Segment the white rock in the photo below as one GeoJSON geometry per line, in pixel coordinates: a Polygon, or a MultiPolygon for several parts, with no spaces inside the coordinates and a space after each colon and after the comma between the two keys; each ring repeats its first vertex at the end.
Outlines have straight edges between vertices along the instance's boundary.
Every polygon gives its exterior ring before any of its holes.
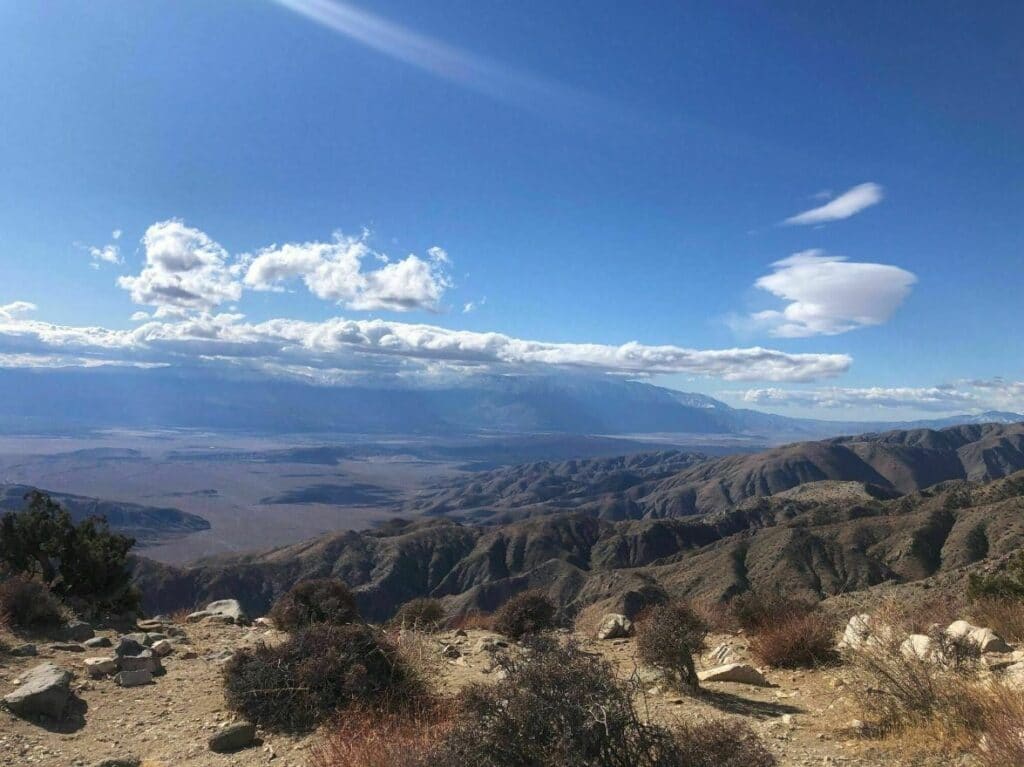
{"type": "Polygon", "coordinates": [[[966,639],[979,648],[982,653],[1004,653],[1009,652],[1013,649],[1008,645],[993,631],[989,628],[975,626],[964,620],[959,620],[952,623],[946,628],[945,633],[953,639],[966,639]]]}
{"type": "Polygon", "coordinates": [[[698,679],[702,682],[732,682],[762,686],[766,686],[770,684],[761,673],[748,664],[740,663],[732,663],[706,670],[698,673],[698,679]]]}
{"type": "Polygon", "coordinates": [[[849,620],[844,632],[840,645],[852,649],[859,649],[870,637],[872,633],[872,617],[868,614],[853,615],[849,620]]]}
{"type": "Polygon", "coordinates": [[[95,657],[91,658],[85,658],[84,663],[87,671],[91,677],[97,678],[116,673],[118,669],[117,660],[113,657],[95,657]]]}
{"type": "Polygon", "coordinates": [[[156,642],[150,648],[154,654],[159,657],[164,657],[170,654],[174,651],[174,647],[169,640],[164,639],[156,642]]]}
{"type": "Polygon", "coordinates": [[[245,624],[249,622],[248,617],[237,600],[233,599],[225,599],[209,603],[205,608],[205,612],[228,617],[238,624],[245,624]]]}
{"type": "Polygon", "coordinates": [[[626,638],[632,634],[633,628],[632,622],[626,615],[610,613],[604,616],[596,633],[597,640],[606,640],[626,638]]]}
{"type": "Polygon", "coordinates": [[[934,642],[931,638],[925,635],[917,634],[912,634],[901,644],[900,649],[902,656],[908,659],[929,660],[937,660],[939,654],[934,642]]]}

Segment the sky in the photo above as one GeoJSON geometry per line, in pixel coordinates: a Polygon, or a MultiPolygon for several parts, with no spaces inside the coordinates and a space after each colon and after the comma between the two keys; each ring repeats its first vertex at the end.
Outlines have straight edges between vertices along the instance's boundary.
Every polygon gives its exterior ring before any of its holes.
{"type": "Polygon", "coordinates": [[[0,366],[223,365],[335,383],[373,378],[427,379],[489,372],[617,375],[715,396],[733,405],[822,418],[894,419],[997,409],[1024,412],[1024,367],[1018,316],[1024,279],[1024,7],[1019,3],[752,3],[465,1],[199,0],[54,2],[0,4],[0,366]]]}

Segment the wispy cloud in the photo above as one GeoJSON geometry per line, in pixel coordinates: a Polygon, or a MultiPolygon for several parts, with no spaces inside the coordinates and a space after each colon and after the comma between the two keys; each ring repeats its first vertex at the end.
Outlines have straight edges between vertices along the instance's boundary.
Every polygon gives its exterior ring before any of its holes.
{"type": "Polygon", "coordinates": [[[871,206],[880,202],[884,196],[883,188],[878,183],[868,182],[853,187],[837,197],[822,205],[785,219],[784,224],[791,225],[808,225],[825,223],[848,218],[871,206]]]}
{"type": "Polygon", "coordinates": [[[278,4],[367,47],[497,100],[535,111],[549,113],[555,111],[565,114],[606,112],[610,115],[616,110],[608,103],[596,96],[467,51],[414,31],[345,2],[337,0],[273,0],[278,4]]]}
{"type": "Polygon", "coordinates": [[[830,255],[820,250],[807,250],[772,264],[773,272],[758,279],[755,286],[789,302],[782,310],[769,310],[758,312],[731,322],[736,331],[753,331],[764,330],[776,337],[804,337],[816,335],[835,335],[859,328],[882,324],[888,320],[906,297],[917,280],[915,275],[896,266],[873,263],[852,262],[841,256],[830,255]]]}

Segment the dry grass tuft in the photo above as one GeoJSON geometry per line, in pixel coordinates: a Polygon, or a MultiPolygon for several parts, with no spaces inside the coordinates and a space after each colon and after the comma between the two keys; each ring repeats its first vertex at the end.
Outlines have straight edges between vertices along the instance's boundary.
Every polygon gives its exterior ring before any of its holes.
{"type": "Polygon", "coordinates": [[[311,767],[401,767],[428,763],[430,754],[434,752],[451,730],[453,712],[450,703],[431,701],[407,710],[392,712],[364,708],[348,711],[327,725],[321,742],[311,752],[311,767]]]}
{"type": "Polygon", "coordinates": [[[784,615],[776,622],[761,625],[752,636],[749,648],[761,662],[771,666],[783,668],[813,667],[834,662],[837,657],[834,648],[836,637],[836,626],[829,617],[817,610],[808,613],[784,615]]]}
{"type": "Polygon", "coordinates": [[[990,628],[1004,639],[1011,642],[1024,642],[1024,601],[995,597],[984,597],[973,602],[969,608],[969,616],[976,625],[990,628]]]}
{"type": "Polygon", "coordinates": [[[979,760],[984,767],[1006,767],[1010,765],[1024,765],[1024,692],[1001,685],[989,685],[982,691],[981,702],[984,724],[984,729],[977,755],[979,760]]]}
{"type": "Polygon", "coordinates": [[[452,617],[447,624],[449,629],[456,630],[463,630],[468,631],[473,630],[494,631],[494,616],[477,610],[472,611],[452,617]]]}

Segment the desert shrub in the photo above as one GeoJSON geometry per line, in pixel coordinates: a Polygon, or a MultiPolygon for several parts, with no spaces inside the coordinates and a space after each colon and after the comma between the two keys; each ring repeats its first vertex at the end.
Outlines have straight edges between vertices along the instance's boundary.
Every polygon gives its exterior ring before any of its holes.
{"type": "Polygon", "coordinates": [[[310,730],[329,716],[351,705],[374,706],[412,700],[422,691],[422,683],[398,652],[379,631],[363,624],[334,625],[319,623],[301,630],[278,646],[263,644],[240,650],[224,665],[225,696],[228,707],[268,730],[298,732],[310,730]]]}
{"type": "Polygon", "coordinates": [[[732,728],[733,737],[728,739],[698,727],[676,733],[642,719],[634,704],[635,684],[615,679],[610,663],[581,651],[573,644],[562,646],[549,638],[528,639],[528,653],[519,659],[501,658],[507,676],[497,684],[470,686],[463,693],[455,725],[442,743],[423,763],[436,767],[463,767],[468,764],[509,767],[710,767],[715,764],[724,767],[766,767],[774,762],[753,736],[736,738],[737,728],[732,728]]]}
{"type": "Polygon", "coordinates": [[[0,583],[0,624],[15,628],[34,630],[43,630],[55,628],[63,622],[64,616],[61,605],[46,586],[39,582],[19,575],[11,577],[0,583]]]}
{"type": "Polygon", "coordinates": [[[730,611],[737,624],[745,631],[753,632],[763,627],[812,612],[815,606],[807,602],[789,598],[773,593],[764,593],[749,591],[734,598],[729,604],[730,611]]]}
{"type": "Polygon", "coordinates": [[[969,610],[971,617],[976,624],[990,628],[1006,640],[1018,642],[1024,641],[1024,601],[1020,600],[995,597],[985,597],[978,599],[969,606],[969,610]]]}
{"type": "Polygon", "coordinates": [[[1024,601],[1024,551],[1021,551],[1008,562],[1003,570],[989,575],[971,574],[968,589],[968,595],[970,599],[993,598],[1024,601]]]}
{"type": "Polygon", "coordinates": [[[430,700],[401,711],[383,711],[363,708],[347,711],[325,726],[321,742],[311,751],[311,767],[406,767],[429,764],[428,757],[438,747],[452,727],[451,706],[430,700]]]}
{"type": "Polygon", "coordinates": [[[679,754],[678,761],[671,763],[690,767],[771,767],[777,763],[757,734],[746,723],[734,721],[713,720],[698,723],[681,725],[676,734],[679,754]]]}
{"type": "Polygon", "coordinates": [[[685,603],[676,601],[652,607],[639,618],[636,630],[636,647],[638,656],[643,663],[662,669],[675,684],[695,690],[699,685],[693,656],[702,650],[707,633],[707,627],[702,618],[685,603]]]}
{"type": "Polygon", "coordinates": [[[411,628],[426,631],[435,631],[441,626],[445,618],[445,612],[440,600],[429,598],[418,598],[402,604],[393,619],[394,624],[404,628],[411,628]]]}
{"type": "Polygon", "coordinates": [[[512,597],[494,614],[494,630],[513,639],[518,639],[554,628],[555,605],[546,595],[539,591],[526,591],[512,597]]]}
{"type": "Polygon", "coordinates": [[[454,630],[484,630],[489,631],[494,630],[494,616],[478,610],[470,610],[469,612],[463,613],[455,616],[447,621],[447,627],[454,630]]]}
{"type": "Polygon", "coordinates": [[[978,697],[971,692],[977,681],[969,664],[956,665],[939,662],[933,658],[920,658],[903,652],[901,646],[906,634],[893,631],[878,635],[849,655],[849,666],[852,673],[854,698],[864,714],[879,730],[893,731],[930,722],[947,731],[970,729],[978,730],[981,713],[978,697]]]}
{"type": "Polygon", "coordinates": [[[833,621],[821,612],[812,611],[805,614],[793,613],[785,614],[774,622],[762,624],[753,634],[750,641],[750,649],[761,662],[771,666],[785,668],[811,667],[834,661],[835,653],[836,630],[833,621]]]}
{"type": "Polygon", "coordinates": [[[26,496],[26,509],[16,512],[9,512],[0,517],[0,570],[10,574],[18,574],[41,581],[58,597],[86,612],[123,611],[138,609],[139,596],[131,583],[128,554],[134,543],[133,539],[111,532],[103,517],[89,517],[76,525],[67,512],[43,493],[34,490],[26,496]]]}
{"type": "Polygon", "coordinates": [[[285,631],[296,631],[314,624],[344,625],[359,620],[359,615],[354,596],[345,584],[339,579],[312,579],[300,581],[274,603],[269,614],[276,627],[285,631]]]}

